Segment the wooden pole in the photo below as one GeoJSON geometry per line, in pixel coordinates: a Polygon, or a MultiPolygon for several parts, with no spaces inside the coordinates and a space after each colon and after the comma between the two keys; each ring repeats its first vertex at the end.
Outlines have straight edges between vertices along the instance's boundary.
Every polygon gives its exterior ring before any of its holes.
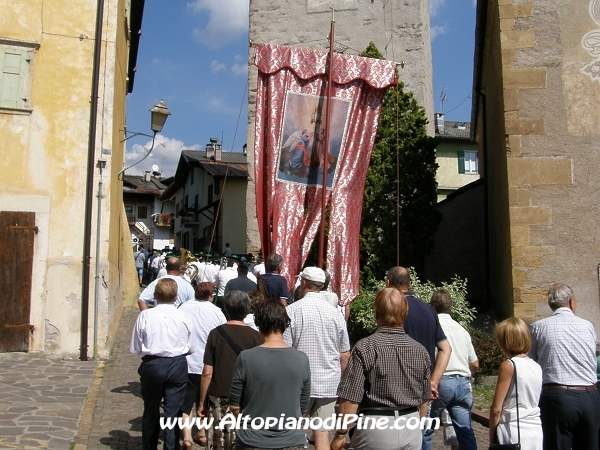
{"type": "Polygon", "coordinates": [[[325,224],[327,204],[327,186],[329,150],[331,106],[331,97],[333,70],[334,42],[334,32],[335,28],[334,11],[332,8],[332,17],[330,31],[330,46],[328,66],[327,95],[326,106],[325,137],[325,142],[323,160],[322,203],[319,249],[318,267],[323,269],[323,263],[325,240],[325,224]]]}

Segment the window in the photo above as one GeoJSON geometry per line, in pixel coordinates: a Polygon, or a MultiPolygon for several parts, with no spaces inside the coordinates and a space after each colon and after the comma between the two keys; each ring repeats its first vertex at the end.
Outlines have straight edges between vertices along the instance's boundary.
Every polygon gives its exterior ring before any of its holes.
{"type": "Polygon", "coordinates": [[[131,206],[125,206],[125,209],[126,215],[133,215],[133,207],[131,206]]]}
{"type": "Polygon", "coordinates": [[[31,108],[30,100],[32,69],[33,58],[35,51],[39,46],[38,44],[26,42],[13,41],[5,39],[0,39],[0,109],[20,110],[30,112],[31,108]]]}
{"type": "Polygon", "coordinates": [[[458,151],[458,167],[459,173],[464,174],[478,174],[478,156],[477,151],[458,151]]]}
{"type": "Polygon", "coordinates": [[[147,207],[145,206],[138,206],[138,218],[141,219],[146,219],[147,217],[147,207]]]}

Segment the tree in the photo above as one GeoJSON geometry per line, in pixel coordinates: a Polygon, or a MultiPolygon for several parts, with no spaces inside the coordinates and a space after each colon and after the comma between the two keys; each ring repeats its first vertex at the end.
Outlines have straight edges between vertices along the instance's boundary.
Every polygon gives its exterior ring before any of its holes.
{"type": "MultiPolygon", "coordinates": [[[[423,108],[419,106],[412,93],[404,91],[404,84],[400,81],[396,86],[390,87],[384,97],[379,127],[366,180],[361,229],[361,279],[366,280],[380,280],[389,268],[397,264],[397,251],[399,242],[399,263],[405,267],[414,266],[419,273],[422,269],[424,256],[433,248],[433,238],[441,219],[441,213],[435,209],[437,194],[435,151],[436,139],[429,137],[426,132],[427,119],[423,108]]],[[[372,41],[361,56],[383,59],[372,41]]]]}

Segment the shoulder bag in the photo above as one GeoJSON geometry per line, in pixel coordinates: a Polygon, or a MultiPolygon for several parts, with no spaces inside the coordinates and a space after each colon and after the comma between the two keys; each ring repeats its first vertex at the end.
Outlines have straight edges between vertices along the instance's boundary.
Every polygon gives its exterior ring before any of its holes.
{"type": "Polygon", "coordinates": [[[514,444],[493,444],[489,446],[489,450],[521,450],[520,439],[519,411],[518,393],[517,372],[516,366],[515,362],[511,359],[508,360],[513,364],[514,371],[513,376],[514,380],[517,417],[517,435],[518,441],[514,444]]]}

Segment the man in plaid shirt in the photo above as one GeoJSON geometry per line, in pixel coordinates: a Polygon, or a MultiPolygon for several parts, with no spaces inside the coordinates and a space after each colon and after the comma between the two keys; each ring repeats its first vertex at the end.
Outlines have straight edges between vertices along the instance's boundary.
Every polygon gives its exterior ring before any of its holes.
{"type": "MultiPolygon", "coordinates": [[[[341,377],[349,358],[350,345],[344,318],[323,296],[320,292],[325,282],[325,274],[323,270],[316,267],[307,267],[300,274],[301,282],[300,286],[303,296],[300,300],[289,305],[286,310],[291,320],[291,324],[284,334],[284,339],[286,343],[303,352],[308,356],[311,372],[311,397],[308,409],[309,417],[318,417],[324,420],[331,417],[335,414],[334,408],[337,397],[337,390],[341,377]]],[[[322,428],[314,431],[315,450],[324,450],[329,449],[329,442],[328,431],[322,428]]]]}
{"type": "Polygon", "coordinates": [[[596,369],[596,335],[594,327],[590,322],[576,316],[576,300],[572,289],[564,284],[554,284],[548,290],[548,303],[553,312],[551,316],[536,322],[531,325],[532,345],[529,356],[542,366],[543,384],[539,405],[544,438],[543,443],[544,450],[559,449],[598,449],[598,432],[600,425],[600,398],[596,385],[597,380],[596,369]]]}

